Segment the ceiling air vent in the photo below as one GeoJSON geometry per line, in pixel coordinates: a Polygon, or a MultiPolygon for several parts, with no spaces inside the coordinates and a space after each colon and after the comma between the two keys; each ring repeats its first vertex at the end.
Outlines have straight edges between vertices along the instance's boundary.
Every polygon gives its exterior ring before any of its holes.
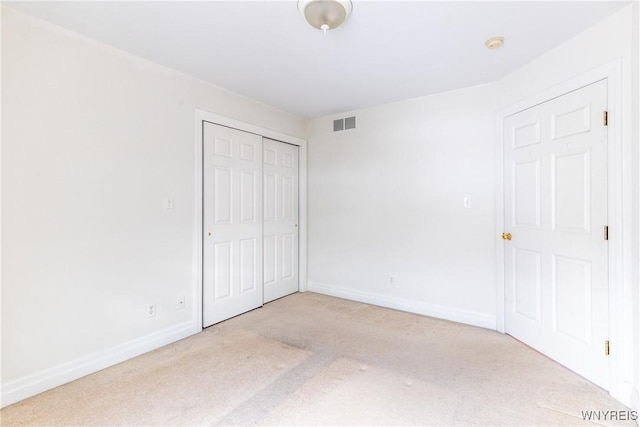
{"type": "Polygon", "coordinates": [[[333,130],[334,132],[351,129],[355,129],[356,127],[356,117],[354,116],[350,116],[352,117],[348,117],[334,120],[333,123],[333,130]]]}

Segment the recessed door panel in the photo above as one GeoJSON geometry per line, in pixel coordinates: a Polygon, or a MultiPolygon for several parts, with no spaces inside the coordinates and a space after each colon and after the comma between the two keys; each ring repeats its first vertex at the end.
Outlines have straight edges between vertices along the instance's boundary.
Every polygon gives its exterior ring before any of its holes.
{"type": "Polygon", "coordinates": [[[514,296],[515,312],[536,322],[540,322],[540,294],[541,266],[540,253],[532,251],[515,248],[513,252],[514,274],[514,296]]]}
{"type": "Polygon", "coordinates": [[[265,235],[264,238],[264,282],[265,286],[273,284],[276,282],[277,270],[276,261],[277,263],[277,239],[276,235],[265,235]]]}
{"type": "Polygon", "coordinates": [[[254,144],[241,143],[240,148],[240,158],[243,160],[251,161],[251,162],[255,161],[255,154],[256,148],[254,144]]]}
{"type": "Polygon", "coordinates": [[[222,157],[232,157],[232,142],[231,138],[218,137],[214,139],[214,155],[222,157]]]}
{"type": "Polygon", "coordinates": [[[231,222],[231,211],[232,207],[231,198],[232,194],[231,181],[231,170],[228,168],[215,168],[213,187],[214,185],[215,208],[214,221],[216,224],[229,223],[231,222]]]}
{"type": "Polygon", "coordinates": [[[525,147],[530,145],[537,144],[541,142],[540,135],[540,125],[539,121],[532,121],[534,122],[520,124],[512,128],[513,148],[518,148],[525,147]]]}
{"type": "Polygon", "coordinates": [[[251,223],[257,221],[256,212],[256,203],[260,203],[260,201],[255,199],[256,187],[258,184],[258,175],[257,171],[244,169],[240,171],[240,218],[241,222],[249,222],[251,223]]]}
{"type": "Polygon", "coordinates": [[[515,187],[514,196],[514,213],[513,217],[516,222],[512,225],[538,227],[540,222],[540,195],[539,191],[540,185],[539,160],[534,160],[514,164],[514,183],[515,187]]]}
{"type": "Polygon", "coordinates": [[[232,270],[231,262],[232,258],[232,244],[229,240],[215,243],[214,248],[214,263],[215,285],[215,300],[220,300],[231,296],[232,288],[231,290],[232,270]]]}
{"type": "Polygon", "coordinates": [[[552,115],[552,139],[558,139],[590,131],[590,110],[589,105],[583,105],[578,108],[552,115]]]}
{"type": "Polygon", "coordinates": [[[257,285],[256,269],[257,265],[256,254],[256,238],[251,238],[249,239],[244,239],[240,241],[240,291],[243,292],[253,291],[257,289],[258,283],[257,285]]]}
{"type": "Polygon", "coordinates": [[[294,276],[295,272],[294,265],[296,261],[295,256],[296,254],[294,253],[295,245],[294,241],[297,237],[292,233],[287,234],[283,234],[281,237],[282,247],[282,279],[290,279],[294,276]]]}
{"type": "Polygon", "coordinates": [[[574,153],[557,156],[553,154],[551,159],[552,188],[553,230],[560,229],[588,233],[590,229],[590,176],[590,152],[574,153]]]}
{"type": "Polygon", "coordinates": [[[264,164],[266,165],[270,165],[277,166],[277,149],[273,147],[269,147],[265,146],[264,149],[264,164]]]}
{"type": "Polygon", "coordinates": [[[282,167],[287,168],[294,168],[294,153],[285,151],[283,152],[282,153],[282,164],[281,162],[282,167]]]}
{"type": "Polygon", "coordinates": [[[297,204],[296,198],[297,188],[296,184],[297,180],[297,177],[289,176],[281,176],[282,189],[281,200],[282,206],[281,213],[282,211],[281,218],[284,221],[293,221],[294,217],[297,212],[297,206],[294,206],[294,200],[297,204]]]}
{"type": "Polygon", "coordinates": [[[557,331],[587,344],[591,342],[591,290],[592,286],[591,273],[591,262],[584,260],[580,260],[554,255],[553,260],[553,269],[552,286],[554,327],[557,331]]]}
{"type": "Polygon", "coordinates": [[[272,173],[264,172],[264,221],[276,221],[277,189],[276,184],[277,176],[272,173]]]}

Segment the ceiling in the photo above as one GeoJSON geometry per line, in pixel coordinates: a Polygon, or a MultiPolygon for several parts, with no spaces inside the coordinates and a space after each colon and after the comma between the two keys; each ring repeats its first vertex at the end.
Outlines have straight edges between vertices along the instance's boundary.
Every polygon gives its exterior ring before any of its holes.
{"type": "Polygon", "coordinates": [[[325,34],[308,25],[297,9],[296,1],[190,1],[2,2],[10,7],[54,23],[134,54],[305,118],[313,118],[483,83],[495,81],[630,3],[630,1],[509,1],[495,2],[473,1],[375,1],[353,0],[353,11],[346,24],[325,34]],[[494,36],[505,36],[505,46],[497,50],[487,50],[483,42],[494,36]]]}

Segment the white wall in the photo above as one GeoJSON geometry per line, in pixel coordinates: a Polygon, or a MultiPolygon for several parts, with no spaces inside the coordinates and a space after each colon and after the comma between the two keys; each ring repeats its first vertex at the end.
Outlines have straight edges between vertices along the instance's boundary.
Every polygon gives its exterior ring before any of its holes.
{"type": "Polygon", "coordinates": [[[496,110],[510,106],[613,61],[622,60],[620,115],[624,181],[618,190],[622,197],[624,230],[616,230],[623,243],[620,306],[621,329],[614,352],[622,353],[613,390],[616,397],[636,409],[640,408],[640,330],[640,293],[638,279],[640,267],[638,201],[640,197],[638,138],[639,132],[638,104],[639,6],[636,2],[492,85],[470,88],[313,120],[309,129],[309,289],[348,298],[493,328],[496,320],[494,254],[496,248],[494,171],[496,134],[493,124],[496,110]],[[358,129],[332,133],[332,119],[357,115],[358,129]],[[462,198],[469,196],[473,207],[468,210],[462,209],[462,198]],[[387,283],[388,274],[394,275],[396,283],[392,286],[387,283]]]}
{"type": "Polygon", "coordinates": [[[637,236],[639,231],[638,202],[640,187],[637,176],[639,166],[637,153],[639,120],[638,103],[638,58],[640,47],[638,35],[638,3],[635,2],[582,33],[500,80],[497,85],[498,108],[503,108],[516,103],[613,61],[621,61],[622,67],[622,97],[620,105],[610,106],[618,111],[622,117],[610,117],[622,123],[622,170],[623,182],[619,188],[622,204],[623,230],[615,230],[617,238],[621,239],[623,250],[617,256],[623,260],[622,275],[619,280],[621,306],[615,316],[620,316],[622,328],[616,342],[612,344],[616,350],[616,358],[622,351],[619,380],[613,391],[616,397],[626,403],[632,404],[635,409],[640,409],[640,363],[640,334],[638,327],[640,320],[640,303],[638,277],[639,252],[637,236]]]}
{"type": "Polygon", "coordinates": [[[305,137],[307,121],[103,45],[4,7],[2,14],[2,405],[58,383],[193,332],[198,308],[192,304],[193,281],[194,179],[194,136],[195,108],[201,109],[299,137],[305,137]],[[186,294],[187,310],[176,311],[175,304],[178,294],[186,294]],[[146,303],[157,302],[157,316],[148,319],[145,314],[146,303]],[[167,211],[163,208],[164,196],[174,197],[175,208],[167,211]]]}
{"type": "Polygon", "coordinates": [[[308,267],[309,290],[316,291],[491,328],[495,327],[494,221],[495,217],[494,199],[495,85],[484,85],[405,101],[314,120],[310,122],[308,183],[308,267]],[[357,129],[333,133],[332,119],[351,115],[357,116],[357,129]],[[462,207],[465,196],[472,200],[469,210],[462,207]],[[388,275],[394,275],[394,285],[388,283],[388,275]]]}

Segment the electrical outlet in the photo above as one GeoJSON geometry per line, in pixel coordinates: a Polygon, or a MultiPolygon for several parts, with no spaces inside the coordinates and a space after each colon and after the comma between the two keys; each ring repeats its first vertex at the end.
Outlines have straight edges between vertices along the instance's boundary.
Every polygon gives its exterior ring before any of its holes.
{"type": "Polygon", "coordinates": [[[147,317],[154,317],[156,314],[156,303],[154,302],[155,303],[150,303],[146,305],[146,311],[147,317]]]}
{"type": "Polygon", "coordinates": [[[393,275],[388,275],[388,285],[391,286],[395,286],[396,283],[395,278],[393,275]]]}
{"type": "Polygon", "coordinates": [[[176,312],[185,308],[185,294],[179,294],[176,300],[176,312]]]}

